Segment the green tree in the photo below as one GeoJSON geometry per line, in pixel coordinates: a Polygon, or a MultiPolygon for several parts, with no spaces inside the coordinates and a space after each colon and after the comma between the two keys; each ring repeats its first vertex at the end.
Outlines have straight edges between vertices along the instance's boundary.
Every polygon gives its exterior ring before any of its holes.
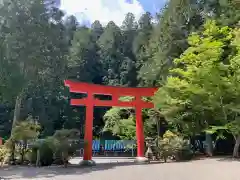
{"type": "Polygon", "coordinates": [[[124,59],[123,50],[123,43],[122,45],[123,39],[121,30],[114,22],[110,21],[107,25],[98,41],[98,45],[100,48],[100,52],[99,50],[100,55],[103,73],[103,80],[104,84],[113,85],[119,85],[122,83],[120,82],[121,76],[121,66],[124,59]]]}
{"type": "Polygon", "coordinates": [[[136,67],[138,71],[147,60],[146,50],[149,44],[149,42],[152,32],[153,27],[152,22],[152,17],[150,13],[148,12],[141,16],[138,22],[138,29],[137,34],[133,41],[133,52],[136,58],[136,67]]]}
{"type": "MultiPolygon", "coordinates": [[[[230,41],[236,42],[237,35],[233,35],[231,28],[227,27],[218,27],[215,21],[208,21],[204,27],[204,31],[200,33],[193,33],[189,38],[188,42],[190,46],[179,59],[174,60],[176,67],[171,70],[174,75],[167,77],[167,82],[156,95],[154,101],[162,113],[169,122],[176,127],[177,130],[188,135],[195,135],[208,128],[211,126],[225,126],[236,122],[237,120],[238,114],[233,110],[231,104],[239,102],[236,93],[238,92],[236,82],[238,74],[238,71],[236,67],[238,54],[236,54],[237,45],[230,41]]],[[[236,139],[237,140],[236,134],[233,134],[236,139]]]]}
{"type": "Polygon", "coordinates": [[[91,33],[90,29],[89,29],[85,27],[81,27],[83,28],[79,28],[75,33],[74,36],[70,50],[69,61],[69,68],[71,72],[70,76],[69,77],[73,79],[76,79],[80,81],[93,82],[95,78],[99,75],[100,70],[99,70],[101,66],[100,67],[99,57],[97,52],[96,45],[92,40],[91,33]]]}
{"type": "Polygon", "coordinates": [[[14,115],[12,124],[12,128],[22,118],[26,118],[21,115],[23,109],[25,112],[26,103],[29,96],[35,96],[40,89],[47,85],[48,87],[48,92],[53,91],[55,87],[59,87],[62,83],[65,66],[65,58],[68,48],[65,47],[67,40],[63,38],[64,36],[64,29],[62,22],[63,13],[57,9],[46,9],[43,1],[28,0],[26,1],[4,1],[1,5],[1,12],[0,16],[3,21],[1,25],[2,40],[1,46],[4,51],[2,51],[1,66],[2,70],[0,71],[1,89],[1,94],[4,94],[3,98],[4,102],[11,104],[15,101],[14,115]]]}
{"type": "MultiPolygon", "coordinates": [[[[133,108],[120,108],[114,107],[107,111],[105,115],[104,116],[104,120],[105,124],[103,130],[104,131],[108,131],[118,136],[122,139],[132,140],[132,139],[136,140],[136,122],[134,110],[133,108]]],[[[155,124],[156,126],[155,121],[151,121],[147,115],[147,111],[145,110],[143,111],[144,123],[144,130],[145,136],[150,137],[156,135],[155,124]]],[[[129,97],[123,97],[119,100],[124,101],[129,101],[133,98],[129,97]]]]}
{"type": "Polygon", "coordinates": [[[124,21],[123,21],[121,29],[122,29],[123,42],[123,49],[124,59],[122,63],[121,70],[121,84],[123,85],[136,87],[138,83],[137,78],[137,74],[136,59],[135,55],[133,51],[133,44],[135,37],[136,39],[137,31],[137,22],[135,21],[135,17],[132,13],[128,13],[126,16],[124,21]]]}
{"type": "Polygon", "coordinates": [[[64,22],[64,26],[66,27],[66,35],[69,42],[70,45],[71,43],[71,42],[73,39],[75,31],[78,29],[78,24],[77,20],[75,16],[69,16],[69,18],[68,16],[64,22]]]}
{"type": "Polygon", "coordinates": [[[193,32],[201,30],[204,22],[208,19],[216,20],[219,24],[233,27],[238,25],[238,23],[240,20],[239,4],[238,0],[220,0],[210,0],[212,1],[204,0],[170,0],[162,10],[159,14],[159,18],[158,22],[154,28],[145,55],[147,57],[147,61],[143,63],[142,67],[139,72],[139,78],[141,79],[141,83],[147,85],[164,84],[170,68],[174,65],[173,60],[179,57],[188,47],[187,37],[193,32]]]}
{"type": "Polygon", "coordinates": [[[222,25],[227,25],[233,27],[234,27],[239,23],[240,19],[240,10],[239,5],[240,7],[239,0],[212,0],[210,1],[204,0],[200,2],[203,3],[204,7],[204,13],[206,17],[215,19],[216,20],[222,25]]]}
{"type": "Polygon", "coordinates": [[[59,21],[61,21],[61,13],[59,17],[55,16],[55,20],[51,17],[55,22],[49,22],[50,16],[54,16],[57,12],[53,11],[48,12],[45,8],[43,1],[30,0],[28,1],[12,1],[10,4],[4,1],[1,8],[4,9],[10,8],[9,12],[3,11],[2,17],[5,22],[2,26],[5,30],[1,32],[5,35],[3,47],[7,50],[4,51],[4,57],[0,59],[4,65],[4,69],[1,73],[1,87],[2,93],[6,93],[6,97],[9,102],[16,99],[14,116],[13,121],[13,126],[20,117],[20,110],[24,100],[34,86],[35,91],[42,85],[46,85],[46,81],[50,81],[49,87],[53,81],[55,86],[58,82],[63,72],[64,67],[64,60],[67,49],[60,48],[65,41],[60,41],[62,31],[59,21]]]}
{"type": "Polygon", "coordinates": [[[203,23],[203,18],[201,14],[201,5],[199,1],[193,0],[170,0],[167,4],[161,11],[159,17],[159,21],[154,28],[145,53],[148,60],[144,62],[139,72],[139,76],[143,84],[148,85],[153,85],[157,83],[163,84],[168,74],[168,70],[172,67],[173,60],[178,57],[185,51],[188,46],[187,39],[188,35],[193,31],[200,28],[203,23]]]}
{"type": "Polygon", "coordinates": [[[34,121],[31,116],[24,121],[18,122],[12,131],[12,135],[10,139],[7,141],[10,141],[15,145],[16,142],[21,144],[20,147],[21,163],[23,163],[25,154],[27,151],[27,144],[30,143],[31,143],[37,139],[40,133],[40,127],[38,123],[34,122],[34,121]]]}
{"type": "Polygon", "coordinates": [[[239,157],[240,136],[240,132],[239,105],[240,102],[239,97],[239,83],[240,74],[239,70],[240,60],[240,48],[239,44],[240,40],[240,30],[239,28],[234,31],[233,35],[234,37],[232,41],[231,46],[236,50],[236,54],[230,56],[228,70],[228,81],[227,83],[229,90],[226,92],[231,94],[226,94],[225,96],[220,99],[221,105],[222,110],[223,120],[222,126],[212,126],[205,132],[212,133],[221,133],[222,131],[226,131],[232,134],[235,140],[235,144],[233,152],[233,157],[239,157]]]}
{"type": "Polygon", "coordinates": [[[104,31],[104,30],[101,23],[98,21],[94,21],[91,26],[91,33],[92,41],[95,42],[98,40],[104,31]]]}

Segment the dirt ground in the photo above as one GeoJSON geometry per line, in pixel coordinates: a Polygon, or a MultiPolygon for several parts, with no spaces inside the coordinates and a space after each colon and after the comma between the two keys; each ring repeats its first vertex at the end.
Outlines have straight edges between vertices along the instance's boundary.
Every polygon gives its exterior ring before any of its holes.
{"type": "Polygon", "coordinates": [[[27,180],[31,179],[40,180],[136,180],[182,180],[214,180],[212,179],[221,180],[240,180],[240,161],[235,161],[231,159],[225,158],[216,158],[212,159],[198,160],[188,162],[169,163],[155,164],[135,165],[135,164],[129,162],[107,163],[103,163],[91,168],[74,167],[70,167],[66,169],[59,167],[46,167],[42,168],[26,167],[6,167],[0,169],[0,177],[4,179],[21,180],[27,180]]]}

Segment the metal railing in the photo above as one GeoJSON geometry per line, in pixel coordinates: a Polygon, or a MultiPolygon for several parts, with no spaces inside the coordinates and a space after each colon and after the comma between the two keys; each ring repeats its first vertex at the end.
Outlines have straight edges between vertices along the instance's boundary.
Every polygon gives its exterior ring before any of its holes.
{"type": "MultiPolygon", "coordinates": [[[[122,154],[127,152],[132,154],[130,155],[133,156],[134,156],[134,152],[136,145],[136,144],[135,140],[105,140],[103,144],[100,143],[103,141],[97,140],[93,140],[92,144],[92,148],[93,156],[95,156],[97,155],[103,150],[104,155],[107,156],[113,153],[116,155],[122,154]],[[101,149],[102,148],[104,149],[101,149]]],[[[82,148],[78,150],[80,156],[82,156],[84,153],[84,149],[82,148]]]]}

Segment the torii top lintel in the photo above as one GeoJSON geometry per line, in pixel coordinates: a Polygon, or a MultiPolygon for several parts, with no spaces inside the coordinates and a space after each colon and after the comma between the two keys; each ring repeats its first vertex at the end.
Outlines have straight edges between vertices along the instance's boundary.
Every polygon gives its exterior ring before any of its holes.
{"type": "MultiPolygon", "coordinates": [[[[135,88],[121,87],[111,86],[107,86],[92,84],[81,82],[76,82],[69,80],[64,80],[65,86],[69,87],[70,92],[77,93],[85,93],[92,96],[93,95],[111,95],[113,100],[109,101],[110,100],[101,100],[95,99],[93,100],[93,104],[99,106],[116,106],[133,107],[140,106],[144,108],[153,108],[153,104],[150,102],[145,102],[141,100],[141,97],[150,97],[154,95],[154,94],[157,90],[157,88],[147,88],[139,87],[135,88]],[[119,96],[134,96],[136,99],[130,102],[125,102],[119,101],[119,96]]],[[[84,98],[82,99],[71,99],[71,104],[74,105],[85,105],[89,102],[89,98],[84,98]]]]}
{"type": "Polygon", "coordinates": [[[137,95],[142,96],[149,96],[147,97],[153,96],[157,89],[158,88],[150,88],[140,87],[134,88],[124,87],[110,86],[106,86],[94,84],[92,84],[81,82],[76,82],[68,80],[64,80],[65,86],[69,87],[70,91],[70,92],[81,93],[87,93],[92,92],[90,93],[96,94],[111,95],[117,93],[121,95],[122,96],[133,96],[137,95]]]}

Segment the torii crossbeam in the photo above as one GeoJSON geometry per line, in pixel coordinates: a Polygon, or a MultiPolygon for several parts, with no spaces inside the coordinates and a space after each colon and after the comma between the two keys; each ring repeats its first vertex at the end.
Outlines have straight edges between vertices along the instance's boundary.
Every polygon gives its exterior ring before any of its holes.
{"type": "Polygon", "coordinates": [[[136,120],[136,127],[137,149],[137,155],[138,159],[144,158],[144,136],[142,116],[142,108],[152,108],[154,107],[153,103],[144,101],[143,102],[142,97],[149,97],[153,96],[157,89],[158,88],[129,88],[125,87],[105,86],[101,85],[91,84],[80,82],[76,82],[68,80],[65,80],[65,86],[69,87],[71,93],[82,93],[87,94],[87,97],[80,99],[71,99],[71,105],[78,106],[86,106],[86,117],[85,126],[84,139],[88,144],[84,147],[84,153],[83,160],[88,161],[92,160],[92,144],[93,134],[92,130],[93,124],[93,111],[95,106],[106,107],[116,106],[121,107],[131,107],[135,108],[136,120]],[[93,95],[108,95],[112,96],[112,100],[103,100],[95,99],[93,95]],[[136,97],[131,101],[125,102],[118,99],[123,96],[127,96],[136,97]]]}

